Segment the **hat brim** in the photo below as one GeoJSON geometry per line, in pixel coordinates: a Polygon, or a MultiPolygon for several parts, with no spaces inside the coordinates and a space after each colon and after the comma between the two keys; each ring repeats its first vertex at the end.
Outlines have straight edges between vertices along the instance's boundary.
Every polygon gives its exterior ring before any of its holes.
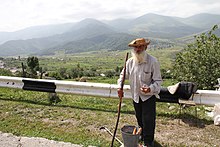
{"type": "Polygon", "coordinates": [[[144,43],[142,43],[136,44],[135,41],[133,41],[127,45],[130,47],[134,47],[141,46],[143,45],[146,46],[150,44],[150,40],[148,40],[144,43]]]}

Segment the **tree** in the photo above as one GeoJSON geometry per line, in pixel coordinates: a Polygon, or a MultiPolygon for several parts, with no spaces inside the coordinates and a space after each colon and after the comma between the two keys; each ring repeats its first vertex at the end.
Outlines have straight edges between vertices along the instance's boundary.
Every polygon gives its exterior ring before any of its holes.
{"type": "Polygon", "coordinates": [[[66,68],[60,67],[62,68],[59,68],[58,72],[61,77],[65,79],[67,79],[67,68],[66,68]]]}
{"type": "Polygon", "coordinates": [[[106,77],[111,78],[115,75],[115,71],[111,70],[109,70],[105,72],[106,77]]]}
{"type": "Polygon", "coordinates": [[[121,71],[122,71],[123,67],[124,66],[118,67],[120,66],[116,66],[115,71],[115,76],[119,76],[121,71]]]}
{"type": "Polygon", "coordinates": [[[57,80],[61,80],[62,78],[60,74],[61,73],[55,72],[51,72],[50,71],[49,76],[56,79],[57,80]]]}
{"type": "Polygon", "coordinates": [[[191,44],[187,45],[187,47],[183,51],[178,54],[175,60],[174,71],[173,75],[177,80],[184,81],[189,81],[197,83],[199,89],[214,89],[214,85],[216,84],[217,80],[220,76],[220,38],[213,33],[219,28],[216,24],[208,33],[203,33],[199,36],[195,36],[195,40],[196,41],[191,44]]]}
{"type": "Polygon", "coordinates": [[[37,57],[31,56],[33,57],[28,57],[27,62],[28,69],[31,77],[36,77],[37,75],[37,71],[39,71],[39,62],[37,57]]]}

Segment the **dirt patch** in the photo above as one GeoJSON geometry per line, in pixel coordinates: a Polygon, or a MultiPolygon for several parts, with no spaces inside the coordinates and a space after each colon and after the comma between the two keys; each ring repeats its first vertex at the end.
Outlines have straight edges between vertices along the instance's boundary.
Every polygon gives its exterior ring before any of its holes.
{"type": "Polygon", "coordinates": [[[214,125],[215,124],[205,124],[200,120],[190,120],[186,121],[186,119],[174,119],[166,120],[166,123],[163,123],[163,120],[159,119],[158,118],[155,136],[155,140],[161,144],[162,147],[162,145],[175,146],[218,146],[220,145],[220,139],[217,134],[220,134],[219,127],[214,125]]]}

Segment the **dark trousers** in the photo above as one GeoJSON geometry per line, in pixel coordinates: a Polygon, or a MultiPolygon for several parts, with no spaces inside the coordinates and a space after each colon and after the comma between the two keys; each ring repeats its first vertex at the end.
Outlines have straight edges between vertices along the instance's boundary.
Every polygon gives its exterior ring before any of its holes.
{"type": "Polygon", "coordinates": [[[142,129],[144,144],[146,145],[153,146],[154,136],[155,129],[156,111],[156,98],[157,97],[153,96],[152,97],[145,101],[143,102],[139,97],[139,103],[135,103],[133,100],[133,103],[138,124],[142,129]]]}

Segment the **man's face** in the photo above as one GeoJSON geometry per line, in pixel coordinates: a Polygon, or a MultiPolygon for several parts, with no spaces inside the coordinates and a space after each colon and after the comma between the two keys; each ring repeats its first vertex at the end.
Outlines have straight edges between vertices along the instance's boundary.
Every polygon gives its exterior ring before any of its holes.
{"type": "Polygon", "coordinates": [[[144,51],[146,46],[144,45],[140,45],[142,46],[135,46],[134,49],[135,53],[140,54],[144,51]]]}
{"type": "Polygon", "coordinates": [[[142,46],[138,46],[134,47],[134,48],[131,52],[133,57],[135,61],[135,62],[140,63],[142,63],[144,61],[144,57],[146,53],[145,51],[146,47],[145,45],[140,45],[142,46]]]}

